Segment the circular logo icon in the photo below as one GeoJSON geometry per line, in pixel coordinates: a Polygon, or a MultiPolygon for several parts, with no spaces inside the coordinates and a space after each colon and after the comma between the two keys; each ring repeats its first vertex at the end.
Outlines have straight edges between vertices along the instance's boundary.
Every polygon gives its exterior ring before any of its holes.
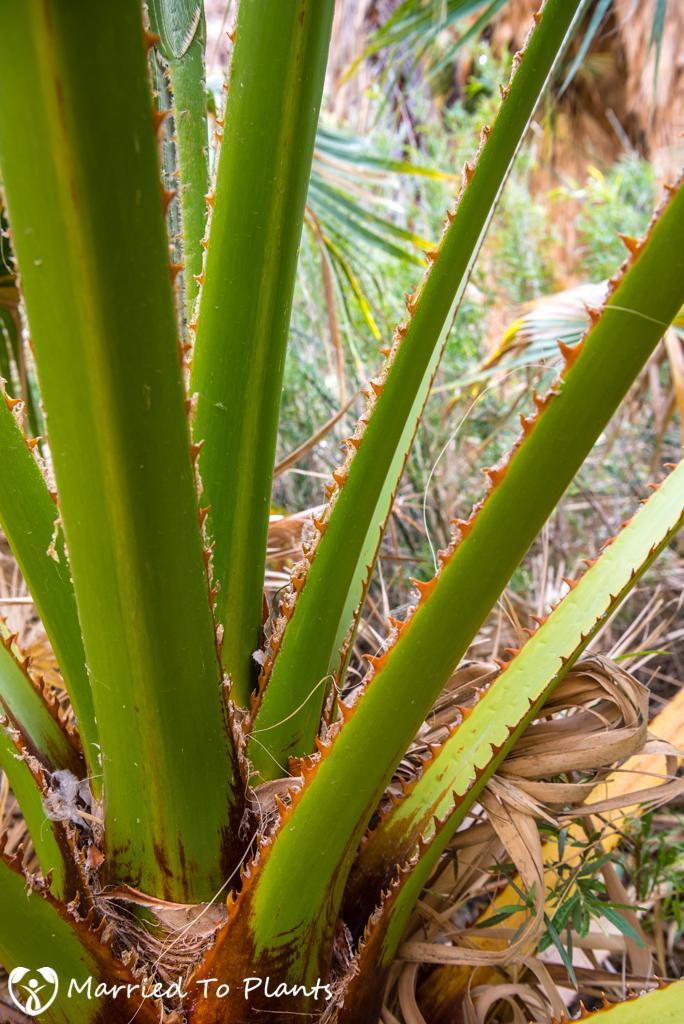
{"type": "Polygon", "coordinates": [[[17,1007],[29,1016],[36,1016],[49,1008],[58,994],[59,982],[56,972],[50,967],[41,967],[33,970],[25,967],[16,967],[11,971],[8,981],[8,985],[10,996],[17,1007]]]}

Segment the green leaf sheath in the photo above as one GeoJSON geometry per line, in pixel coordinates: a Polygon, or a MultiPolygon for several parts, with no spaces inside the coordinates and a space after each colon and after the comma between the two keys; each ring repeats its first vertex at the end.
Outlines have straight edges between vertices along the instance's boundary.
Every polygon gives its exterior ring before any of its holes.
{"type": "Polygon", "coordinates": [[[414,434],[460,300],[512,162],[556,60],[570,32],[581,3],[549,0],[481,151],[472,178],[443,237],[437,256],[421,285],[410,320],[400,327],[387,374],[363,432],[356,431],[361,443],[344,469],[321,535],[272,664],[267,663],[262,681],[265,688],[256,718],[248,754],[263,779],[285,774],[288,756],[311,753],[328,677],[339,669],[339,653],[360,601],[414,434]]]}
{"type": "Polygon", "coordinates": [[[61,823],[47,820],[43,804],[43,790],[37,774],[33,773],[22,752],[13,741],[7,729],[0,726],[0,767],[6,776],[29,832],[42,874],[46,876],[51,875],[50,889],[53,895],[60,900],[70,900],[75,894],[75,867],[71,852],[66,844],[61,823]]]}
{"type": "Polygon", "coordinates": [[[6,381],[10,380],[11,374],[11,370],[9,357],[10,347],[9,333],[14,327],[11,317],[4,312],[6,311],[0,311],[0,377],[6,381]]]}
{"type": "Polygon", "coordinates": [[[75,747],[68,738],[64,729],[34,682],[30,679],[27,669],[13,653],[13,639],[7,632],[4,624],[0,622],[0,712],[7,720],[9,727],[18,731],[27,753],[36,757],[42,766],[51,771],[67,769],[77,776],[83,776],[83,764],[75,747]]]}
{"type": "Polygon", "coordinates": [[[75,891],[75,869],[70,852],[65,847],[65,840],[62,827],[46,818],[42,801],[45,785],[45,775],[65,768],[80,779],[84,774],[84,766],[76,748],[70,740],[58,719],[56,708],[50,707],[12,650],[14,645],[4,626],[0,625],[0,766],[5,773],[29,830],[43,875],[52,872],[51,889],[59,898],[72,898],[75,891]]]}
{"type": "MultiPolygon", "coordinates": [[[[25,403],[24,416],[27,430],[31,436],[36,437],[44,433],[44,427],[35,389],[35,383],[26,364],[26,348],[22,335],[19,311],[19,295],[13,275],[5,277],[0,276],[0,356],[0,376],[6,381],[10,391],[25,403]]],[[[0,245],[0,261],[12,260],[0,245]]]]}
{"type": "Polygon", "coordinates": [[[169,60],[169,72],[174,104],[175,134],[178,158],[178,175],[180,194],[184,272],[183,280],[185,301],[186,319],[190,320],[194,312],[199,290],[198,278],[202,270],[204,252],[201,244],[205,234],[207,218],[206,197],[209,187],[209,173],[207,103],[204,76],[204,61],[206,33],[203,13],[187,51],[181,58],[169,60]]]}
{"type": "Polygon", "coordinates": [[[129,1024],[133,1020],[138,1024],[152,1024],[160,1018],[152,999],[141,999],[138,979],[119,961],[88,927],[86,923],[74,921],[65,909],[40,893],[27,891],[27,883],[20,871],[0,856],[0,901],[4,916],[13,926],[0,932],[0,962],[8,972],[19,966],[34,970],[47,965],[55,971],[60,982],[57,997],[48,1011],[40,1015],[40,1020],[50,1024],[129,1024]],[[110,985],[136,986],[129,999],[124,990],[115,998],[108,996],[94,997],[95,988],[101,980],[110,985]],[[69,991],[72,977],[80,987],[93,977],[93,999],[88,999],[85,992],[69,991]]]}
{"type": "Polygon", "coordinates": [[[222,660],[233,681],[233,699],[246,706],[255,680],[252,654],[260,644],[264,567],[281,387],[297,259],[333,13],[333,0],[298,0],[270,5],[267,18],[261,0],[240,0],[233,56],[200,304],[190,390],[199,394],[194,426],[195,440],[204,442],[199,461],[203,487],[203,504],[210,506],[208,525],[215,547],[213,558],[214,579],[218,583],[217,616],[224,629],[222,660]]]}
{"type": "MultiPolygon", "coordinates": [[[[368,907],[382,905],[382,892],[396,876],[396,865],[408,863],[397,888],[373,926],[373,971],[387,968],[393,960],[415,903],[449,842],[484,785],[585,647],[602,627],[684,522],[684,465],[683,461],[607,548],[495,680],[432,759],[408,795],[387,814],[363,844],[353,870],[348,891],[350,919],[355,921],[368,918],[368,907]],[[419,839],[422,846],[414,864],[409,862],[418,851],[419,839]]],[[[350,1021],[371,995],[361,984],[356,997],[348,1001],[350,1021]]]]}
{"type": "MultiPolygon", "coordinates": [[[[400,625],[388,651],[379,660],[355,709],[343,708],[346,721],[295,799],[275,839],[265,845],[236,904],[234,920],[248,933],[240,937],[258,964],[260,956],[277,957],[284,977],[313,978],[326,971],[336,917],[350,865],[363,832],[395,768],[437,697],[517,566],[651,352],[684,298],[684,252],[677,241],[684,229],[684,189],[678,187],[655,220],[639,252],[615,282],[608,304],[579,347],[550,395],[539,401],[538,415],[524,421],[524,435],[506,465],[491,473],[496,484],[462,530],[462,540],[446,553],[437,579],[422,587],[421,600],[407,622],[400,625]]],[[[230,922],[212,951],[209,969],[224,967],[230,945],[230,922]]]]}
{"type": "Polygon", "coordinates": [[[232,861],[227,835],[239,817],[234,756],[226,717],[205,570],[181,374],[141,8],[137,0],[122,0],[113,7],[79,0],[28,0],[20,5],[0,0],[0,33],[8,51],[0,69],[0,162],[43,399],[103,755],[107,877],[180,902],[208,899],[221,884],[232,861]]]}
{"type": "Polygon", "coordinates": [[[186,321],[192,317],[199,290],[198,278],[202,271],[203,257],[202,240],[205,234],[207,217],[206,196],[209,191],[209,164],[207,102],[204,61],[206,41],[206,29],[203,3],[196,0],[153,0],[148,6],[151,30],[160,36],[159,48],[167,63],[169,81],[173,98],[174,136],[177,154],[177,168],[182,228],[182,246],[184,267],[183,282],[186,321]]]}
{"type": "Polygon", "coordinates": [[[10,408],[0,395],[0,524],[28,586],[60,667],[76,717],[85,755],[96,787],[100,771],[98,759],[98,735],[77,610],[62,535],[56,524],[58,512],[39,467],[10,408]]]}

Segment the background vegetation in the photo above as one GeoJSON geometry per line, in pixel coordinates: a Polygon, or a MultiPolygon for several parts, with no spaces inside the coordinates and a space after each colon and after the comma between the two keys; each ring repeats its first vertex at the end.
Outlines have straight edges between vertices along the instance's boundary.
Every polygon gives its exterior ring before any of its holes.
{"type": "MultiPolygon", "coordinates": [[[[401,616],[413,601],[407,576],[428,579],[434,572],[437,550],[448,545],[451,515],[465,515],[481,493],[480,465],[497,463],[519,432],[518,415],[531,388],[548,386],[561,362],[555,338],[577,341],[590,306],[601,302],[603,284],[625,255],[618,232],[639,237],[682,149],[672,115],[683,92],[676,40],[682,38],[682,10],[673,3],[596,0],[517,161],[445,351],[391,517],[369,593],[369,611],[356,637],[347,687],[350,691],[365,672],[365,658],[384,650],[387,615],[401,616]]],[[[461,167],[478,146],[481,127],[492,119],[533,5],[520,0],[462,3],[451,0],[347,0],[338,4],[327,90],[307,205],[285,374],[269,545],[268,588],[271,610],[277,610],[289,568],[300,559],[311,511],[323,503],[323,487],[363,406],[359,388],[376,372],[409,293],[423,272],[424,252],[441,234],[443,214],[458,186],[461,167]]],[[[647,813],[607,820],[616,838],[614,854],[599,845],[606,835],[594,820],[547,821],[542,827],[547,870],[552,871],[539,950],[550,950],[546,976],[520,986],[512,1003],[533,1013],[539,988],[553,992],[569,983],[597,1003],[601,990],[623,994],[630,981],[639,986],[640,949],[652,951],[662,977],[679,977],[684,959],[684,808],[679,796],[647,813]],[[610,935],[604,951],[581,945],[595,925],[610,935]]],[[[473,644],[469,657],[489,665],[552,608],[579,572],[588,537],[597,548],[614,535],[650,479],[681,457],[684,409],[684,335],[676,324],[656,350],[617,416],[596,446],[473,644]]],[[[649,687],[651,719],[672,707],[684,677],[684,551],[681,540],[670,546],[590,650],[588,673],[600,678],[607,655],[649,687]]],[[[25,414],[33,435],[43,431],[30,353],[18,343],[22,329],[9,236],[3,231],[0,313],[3,337],[1,374],[27,399],[25,414]]],[[[502,858],[488,877],[473,882],[454,911],[464,928],[508,927],[508,941],[517,938],[517,913],[529,907],[512,862],[502,858]]],[[[54,671],[43,635],[10,555],[3,547],[0,603],[35,663],[54,671]]],[[[233,11],[224,2],[207,2],[211,91],[218,106],[233,11]]],[[[410,991],[428,991],[438,974],[413,967],[410,991]]],[[[567,784],[585,785],[594,776],[580,771],[560,773],[567,784]]],[[[411,1005],[400,991],[394,1008],[410,1023],[411,1005]]],[[[527,965],[508,967],[508,979],[517,985],[527,965]]]]}

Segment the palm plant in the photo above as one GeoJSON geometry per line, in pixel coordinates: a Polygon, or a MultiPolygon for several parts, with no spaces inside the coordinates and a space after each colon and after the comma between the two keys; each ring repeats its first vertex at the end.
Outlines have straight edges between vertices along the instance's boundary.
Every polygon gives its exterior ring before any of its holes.
{"type": "Polygon", "coordinates": [[[368,405],[327,490],[328,501],[278,606],[265,615],[262,596],[280,388],[297,258],[333,12],[333,0],[241,1],[214,179],[210,181],[204,137],[201,7],[189,0],[153,0],[145,19],[139,0],[107,5],[75,0],[0,0],[0,168],[49,439],[26,439],[10,395],[0,405],[0,520],[58,660],[71,705],[56,710],[7,628],[0,649],[0,686],[6,728],[0,737],[0,760],[22,813],[41,874],[27,877],[20,854],[0,860],[0,959],[7,971],[50,964],[63,983],[42,1019],[73,1024],[186,1019],[195,1023],[288,1020],[300,1013],[354,1022],[377,1020],[383,985],[416,901],[454,834],[502,760],[580,653],[682,524],[684,464],[674,470],[468,711],[455,712],[451,733],[398,803],[382,799],[398,763],[514,571],[684,300],[684,188],[672,186],[643,240],[628,239],[629,255],[580,344],[564,350],[565,368],[547,395],[538,397],[509,460],[486,470],[491,488],[467,520],[456,520],[454,540],[406,621],[389,623],[389,639],[354,703],[338,698],[382,530],[458,304],[512,162],[549,76],[583,9],[582,0],[546,0],[474,163],[466,165],[461,192],[385,356],[384,367],[368,385],[368,405]],[[150,85],[150,50],[166,59],[173,110],[161,109],[150,85]],[[174,144],[174,167],[159,158],[162,137],[174,144]]]}

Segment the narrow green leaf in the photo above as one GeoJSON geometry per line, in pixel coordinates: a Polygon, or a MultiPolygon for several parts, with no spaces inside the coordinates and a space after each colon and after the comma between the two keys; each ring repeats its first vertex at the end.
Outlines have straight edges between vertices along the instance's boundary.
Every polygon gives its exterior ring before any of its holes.
{"type": "Polygon", "coordinates": [[[346,281],[352,292],[362,315],[374,339],[380,341],[381,333],[373,317],[370,303],[358,278],[355,274],[347,258],[338,244],[328,236],[324,236],[324,242],[333,264],[344,297],[344,290],[341,285],[342,281],[346,281]]]}
{"type": "Polygon", "coordinates": [[[478,920],[475,925],[476,928],[481,928],[492,927],[507,920],[512,916],[518,914],[526,909],[528,905],[524,904],[513,904],[505,906],[497,913],[490,916],[483,920],[478,920]]]}
{"type": "Polygon", "coordinates": [[[0,524],[24,577],[50,641],[70,696],[91,775],[99,777],[98,736],[77,611],[62,535],[57,524],[58,509],[51,497],[40,469],[13,414],[0,393],[0,524]]]}
{"type": "Polygon", "coordinates": [[[583,35],[581,43],[575,56],[566,74],[562,85],[559,91],[559,96],[562,96],[572,82],[585,59],[590,47],[610,9],[613,0],[598,0],[586,29],[583,35]]]}
{"type": "Polygon", "coordinates": [[[451,45],[440,59],[429,68],[428,78],[432,78],[439,74],[445,67],[454,61],[459,50],[471,40],[480,35],[489,24],[501,8],[505,6],[506,0],[491,0],[487,7],[457,39],[455,43],[451,45]]]}
{"type": "Polygon", "coordinates": [[[273,661],[267,663],[259,685],[264,689],[248,752],[262,779],[283,774],[289,756],[311,753],[326,689],[325,680],[339,671],[341,648],[361,600],[388,513],[435,372],[476,257],[516,153],[555,62],[570,33],[580,3],[550,0],[510,85],[510,90],[486,139],[471,180],[444,235],[436,259],[419,288],[412,316],[403,327],[380,392],[360,438],[360,446],[341,476],[347,476],[323,519],[324,531],[310,558],[312,562],[273,661]]]}
{"type": "Polygon", "coordinates": [[[575,988],[578,987],[572,959],[572,954],[564,944],[552,920],[544,912],[544,921],[552,943],[556,949],[567,972],[570,981],[575,988]]]}
{"type": "Polygon", "coordinates": [[[565,849],[568,836],[568,827],[565,826],[559,829],[557,840],[558,858],[560,861],[564,860],[565,849]]]}
{"type": "Polygon", "coordinates": [[[479,10],[486,5],[487,0],[448,0],[437,13],[430,4],[415,4],[413,0],[404,0],[372,36],[364,52],[354,63],[348,74],[352,73],[361,61],[388,47],[405,46],[411,54],[414,66],[427,48],[441,32],[461,19],[479,10]]]}
{"type": "Polygon", "coordinates": [[[316,152],[314,156],[314,167],[317,167],[316,154],[320,153],[337,164],[335,170],[344,168],[351,179],[357,177],[359,167],[372,171],[409,176],[423,177],[434,180],[447,180],[456,177],[453,173],[428,166],[384,156],[372,150],[365,139],[336,130],[319,126],[316,137],[316,152]]]}
{"type": "Polygon", "coordinates": [[[644,943],[643,938],[622,914],[617,909],[607,904],[597,903],[593,905],[598,911],[600,907],[600,914],[604,917],[617,928],[619,932],[629,938],[639,946],[644,948],[644,943]]]}
{"type": "Polygon", "coordinates": [[[221,884],[234,855],[226,838],[242,814],[232,744],[227,723],[205,571],[179,355],[142,15],[139,0],[121,0],[115,6],[30,0],[20,5],[0,0],[0,32],[7,50],[0,69],[0,162],[43,398],[48,416],[49,436],[103,754],[108,878],[182,902],[207,900],[221,884]],[[83,45],[83,24],[88,23],[88,46],[83,45]]]}
{"type": "Polygon", "coordinates": [[[217,616],[224,629],[223,662],[232,679],[234,700],[246,706],[254,683],[255,664],[251,656],[260,644],[265,556],[281,387],[297,259],[333,13],[333,0],[300,0],[272,5],[266,18],[261,0],[240,1],[221,146],[192,371],[191,390],[199,395],[194,427],[195,438],[204,442],[199,462],[205,503],[210,507],[208,526],[215,544],[213,560],[214,580],[218,583],[217,616]]]}
{"type": "Polygon", "coordinates": [[[416,247],[429,248],[431,243],[360,206],[340,190],[312,177],[309,190],[309,197],[312,209],[322,218],[323,224],[329,228],[334,224],[347,229],[347,235],[358,238],[397,259],[420,266],[424,265],[425,260],[406,248],[401,248],[385,236],[391,236],[400,241],[409,242],[416,247]]]}
{"type": "Polygon", "coordinates": [[[653,98],[655,98],[659,72],[663,38],[664,36],[667,12],[668,0],[656,0],[656,5],[653,17],[649,42],[649,51],[654,48],[656,53],[653,72],[653,98]]]}

